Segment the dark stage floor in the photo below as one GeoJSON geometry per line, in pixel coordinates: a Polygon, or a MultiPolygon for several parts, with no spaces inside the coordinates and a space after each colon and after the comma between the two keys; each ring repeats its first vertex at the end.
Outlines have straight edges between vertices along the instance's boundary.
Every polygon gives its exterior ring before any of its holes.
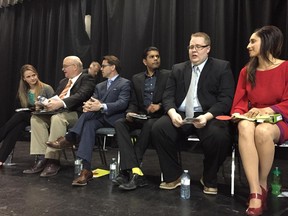
{"type": "MultiPolygon", "coordinates": [[[[234,198],[230,196],[230,169],[231,157],[227,158],[224,167],[224,177],[221,169],[219,172],[219,190],[218,195],[204,195],[199,180],[201,176],[203,154],[183,152],[182,154],[183,167],[189,171],[192,178],[191,191],[191,198],[187,200],[180,199],[180,188],[171,191],[161,190],[158,187],[160,180],[160,170],[157,156],[155,150],[148,148],[143,165],[143,170],[149,182],[149,186],[128,192],[124,192],[120,190],[110,182],[107,176],[97,178],[92,181],[85,187],[72,187],[71,183],[73,179],[73,156],[68,152],[68,160],[62,159],[62,168],[57,176],[49,178],[40,178],[39,175],[25,175],[21,173],[33,163],[34,158],[29,156],[29,142],[19,142],[16,147],[14,158],[15,166],[3,167],[0,171],[0,216],[12,215],[17,216],[33,216],[46,215],[44,216],[67,215],[75,216],[84,215],[97,215],[101,216],[124,215],[146,216],[147,215],[184,216],[193,215],[202,216],[218,215],[220,216],[243,215],[246,208],[245,204],[248,196],[248,190],[245,177],[242,171],[239,179],[239,168],[236,167],[236,185],[234,198]]],[[[281,216],[288,215],[288,198],[279,198],[270,196],[268,205],[270,209],[262,215],[277,216],[281,216]]],[[[284,174],[282,179],[285,189],[288,185],[288,180],[287,176],[288,172],[287,160],[276,160],[275,165],[279,165],[284,174]]],[[[99,153],[94,151],[94,168],[105,168],[100,161],[99,153]]],[[[109,162],[117,154],[117,149],[113,148],[109,148],[106,155],[109,162]]]]}

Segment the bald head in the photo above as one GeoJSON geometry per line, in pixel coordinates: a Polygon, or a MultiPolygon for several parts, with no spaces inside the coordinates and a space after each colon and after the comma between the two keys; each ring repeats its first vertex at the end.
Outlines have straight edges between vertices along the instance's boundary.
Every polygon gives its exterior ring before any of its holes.
{"type": "Polygon", "coordinates": [[[68,56],[64,58],[63,63],[63,67],[62,69],[66,77],[70,79],[75,77],[81,73],[83,69],[83,65],[82,62],[79,57],[75,56],[68,56]]]}

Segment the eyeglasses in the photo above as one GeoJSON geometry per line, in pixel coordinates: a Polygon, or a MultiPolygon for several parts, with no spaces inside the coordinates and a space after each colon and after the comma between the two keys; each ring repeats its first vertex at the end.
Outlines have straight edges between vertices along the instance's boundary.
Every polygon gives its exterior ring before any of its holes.
{"type": "Polygon", "coordinates": [[[103,64],[102,63],[101,68],[105,68],[107,66],[112,66],[109,64],[103,64]]]}
{"type": "Polygon", "coordinates": [[[196,51],[199,51],[205,48],[206,47],[210,46],[208,45],[189,45],[188,47],[187,45],[187,50],[191,49],[192,50],[195,48],[196,51]]]}
{"type": "Polygon", "coordinates": [[[63,70],[75,64],[71,64],[69,65],[63,65],[62,70],[63,70]]]}

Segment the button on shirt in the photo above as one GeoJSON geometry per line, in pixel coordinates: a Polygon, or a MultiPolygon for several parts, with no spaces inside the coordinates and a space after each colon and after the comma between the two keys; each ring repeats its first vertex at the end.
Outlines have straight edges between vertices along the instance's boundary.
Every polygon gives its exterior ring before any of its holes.
{"type": "Polygon", "coordinates": [[[145,74],[144,89],[144,104],[146,108],[152,103],[153,99],[154,92],[156,81],[157,77],[156,79],[155,73],[157,72],[154,72],[153,76],[148,76],[147,73],[145,74]]]}

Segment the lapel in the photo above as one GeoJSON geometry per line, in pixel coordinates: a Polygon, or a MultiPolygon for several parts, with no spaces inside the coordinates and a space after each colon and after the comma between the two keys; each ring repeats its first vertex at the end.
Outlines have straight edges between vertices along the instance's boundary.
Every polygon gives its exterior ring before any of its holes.
{"type": "Polygon", "coordinates": [[[143,75],[139,77],[139,82],[137,82],[134,84],[139,86],[139,88],[141,95],[142,99],[141,97],[139,101],[143,101],[144,103],[144,89],[145,75],[146,77],[145,73],[147,72],[143,72],[142,74],[143,75]]]}
{"type": "Polygon", "coordinates": [[[185,66],[184,71],[184,79],[185,93],[187,94],[190,84],[191,80],[192,72],[192,68],[191,63],[189,60],[185,66]]]}
{"type": "Polygon", "coordinates": [[[117,87],[118,84],[120,79],[119,80],[120,76],[118,76],[111,84],[108,90],[107,91],[107,86],[108,78],[105,82],[105,87],[104,91],[106,88],[106,90],[101,100],[104,102],[105,102],[105,100],[110,93],[111,92],[113,92],[113,90],[116,86],[117,87]]]}
{"type": "Polygon", "coordinates": [[[199,78],[198,85],[198,89],[201,89],[203,86],[204,80],[206,80],[210,70],[211,64],[211,60],[209,57],[208,59],[202,70],[201,74],[199,78]]]}

